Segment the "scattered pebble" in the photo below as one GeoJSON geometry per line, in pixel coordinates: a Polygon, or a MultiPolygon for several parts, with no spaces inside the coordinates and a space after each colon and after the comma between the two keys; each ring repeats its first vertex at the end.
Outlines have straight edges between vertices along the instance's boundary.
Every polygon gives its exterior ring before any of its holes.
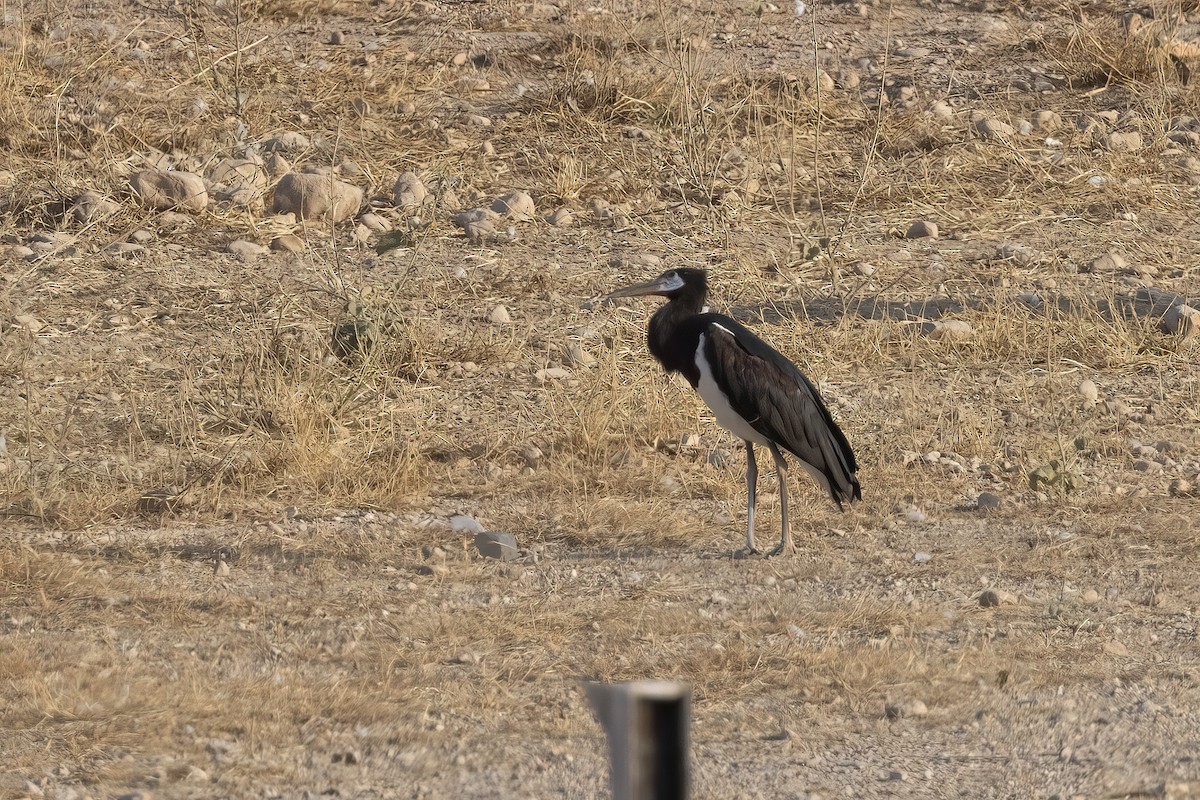
{"type": "Polygon", "coordinates": [[[913,561],[918,564],[924,564],[930,562],[932,559],[932,555],[925,551],[918,551],[913,554],[913,561]]]}
{"type": "Polygon", "coordinates": [[[568,209],[564,207],[560,207],[550,214],[546,219],[547,223],[556,227],[565,227],[571,225],[574,218],[572,212],[568,209]]]}
{"type": "Polygon", "coordinates": [[[198,175],[186,172],[157,170],[144,170],[134,174],[130,179],[130,185],[134,192],[146,206],[159,210],[186,209],[202,212],[207,206],[210,199],[203,179],[198,175]]]}
{"type": "Polygon", "coordinates": [[[488,313],[488,320],[494,324],[510,324],[512,320],[510,313],[506,306],[502,305],[497,305],[488,313]]]}
{"type": "Polygon", "coordinates": [[[1002,605],[1014,605],[1018,604],[1018,597],[1010,592],[987,589],[980,593],[977,599],[978,603],[981,607],[988,608],[998,607],[1002,605]]]}
{"type": "Polygon", "coordinates": [[[1100,594],[1094,589],[1087,589],[1080,596],[1083,602],[1090,605],[1097,603],[1100,599],[1100,594]]]}

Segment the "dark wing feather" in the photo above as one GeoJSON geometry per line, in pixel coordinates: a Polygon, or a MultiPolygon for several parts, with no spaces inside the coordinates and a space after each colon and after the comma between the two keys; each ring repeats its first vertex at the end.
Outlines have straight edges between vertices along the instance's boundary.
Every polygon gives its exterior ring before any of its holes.
{"type": "Polygon", "coordinates": [[[732,407],[759,432],[788,451],[827,479],[832,497],[839,507],[862,496],[856,476],[857,464],[851,447],[812,384],[793,363],[742,325],[727,317],[709,314],[702,316],[706,326],[706,355],[711,363],[715,380],[725,388],[732,407]]]}

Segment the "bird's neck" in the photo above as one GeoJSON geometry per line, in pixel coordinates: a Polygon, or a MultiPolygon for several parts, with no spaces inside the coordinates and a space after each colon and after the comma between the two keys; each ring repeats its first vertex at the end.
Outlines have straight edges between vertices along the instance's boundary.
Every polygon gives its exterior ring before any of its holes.
{"type": "Polygon", "coordinates": [[[675,297],[658,309],[651,319],[648,331],[648,343],[650,351],[663,365],[669,371],[682,371],[685,360],[689,365],[694,357],[695,343],[680,342],[676,335],[683,323],[703,312],[706,292],[700,291],[681,294],[675,297]]]}

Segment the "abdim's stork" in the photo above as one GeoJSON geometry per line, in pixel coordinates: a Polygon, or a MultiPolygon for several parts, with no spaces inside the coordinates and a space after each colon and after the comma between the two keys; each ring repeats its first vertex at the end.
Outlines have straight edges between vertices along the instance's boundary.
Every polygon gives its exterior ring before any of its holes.
{"type": "Polygon", "coordinates": [[[745,441],[747,454],[748,515],[745,552],[756,553],[754,540],[757,470],[754,444],[768,447],[775,461],[779,483],[782,535],[780,544],[771,554],[794,550],[789,526],[786,483],[787,466],[780,448],[790,452],[838,505],[861,498],[855,457],[846,439],[826,408],[817,390],[792,362],[730,316],[706,312],[707,280],[705,270],[689,268],[671,269],[653,280],[613,291],[608,298],[656,295],[669,299],[651,318],[648,330],[648,347],[667,372],[680,372],[712,410],[718,423],[745,441]]]}

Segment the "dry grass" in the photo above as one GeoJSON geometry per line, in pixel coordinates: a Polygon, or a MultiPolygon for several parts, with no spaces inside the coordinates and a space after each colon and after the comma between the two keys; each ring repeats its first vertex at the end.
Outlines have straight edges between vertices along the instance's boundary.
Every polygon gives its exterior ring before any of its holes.
{"type": "MultiPolygon", "coordinates": [[[[679,676],[696,687],[698,743],[714,752],[701,796],[723,797],[717,764],[749,762],[784,728],[840,764],[889,747],[891,724],[927,742],[973,727],[1001,740],[1056,727],[1020,704],[1063,691],[1086,704],[1114,680],[1195,699],[1182,657],[1189,640],[1194,500],[1166,496],[1169,480],[1199,470],[1197,345],[1159,330],[1162,296],[1196,296],[1195,184],[1162,131],[1197,101],[1146,39],[1126,37],[1111,14],[1006,7],[966,45],[933,33],[917,3],[889,3],[864,24],[840,5],[815,4],[816,30],[770,10],[665,7],[379,4],[195,1],[136,22],[115,5],[22,4],[0,30],[0,140],[13,181],[0,187],[0,248],[58,231],[67,249],[41,259],[0,261],[0,513],[13,530],[3,544],[0,727],[11,732],[2,775],[83,783],[98,793],[136,785],[162,793],[324,790],[346,753],[366,752],[368,782],[480,793],[445,774],[484,774],[476,755],[492,736],[517,764],[551,763],[570,750],[587,776],[600,743],[577,688],[579,679],[679,676]],[[711,270],[714,305],[732,310],[816,377],[860,456],[865,500],[840,516],[805,484],[792,490],[804,551],[795,561],[729,561],[743,526],[743,455],[679,380],[665,379],[643,348],[648,306],[595,303],[611,287],[650,271],[640,254],[711,270]],[[307,251],[244,264],[223,252],[235,237],[265,241],[293,227],[219,203],[176,232],[127,196],[127,175],[156,162],[201,172],[270,136],[294,129],[313,142],[292,164],[354,164],[368,196],[387,198],[397,172],[416,169],[436,196],[409,246],[380,256],[345,228],[297,227],[307,251]],[[469,245],[447,217],[512,187],[530,191],[544,213],[564,204],[576,214],[575,226],[519,225],[515,241],[469,245]],[[444,520],[458,512],[513,533],[541,559],[521,566],[479,562],[444,520]],[[1000,142],[975,135],[972,112],[1017,121],[1045,108],[1062,114],[1062,128],[1000,142]],[[1109,153],[1075,123],[1080,115],[1109,111],[1147,138],[1141,153],[1109,153]],[[67,213],[84,188],[121,201],[114,216],[83,224],[67,213]],[[1136,472],[1130,440],[1168,443],[1172,466],[1136,472]],[[145,254],[121,260],[102,249],[142,228],[156,235],[145,254]],[[898,56],[896,38],[920,38],[947,57],[945,65],[898,56]],[[928,720],[883,720],[885,702],[926,701],[928,720]],[[958,342],[930,338],[929,322],[967,320],[975,334],[958,342]],[[986,585],[1021,595],[1017,605],[981,610],[975,598],[986,585]],[[1091,271],[1094,259],[1113,249],[1143,273],[1091,271]],[[1053,462],[1078,483],[1030,486],[1032,473],[1053,462]],[[347,323],[377,343],[365,353],[334,344],[347,323]],[[939,222],[939,240],[898,237],[918,217],[939,222]],[[987,517],[969,511],[981,490],[1002,495],[1003,507],[987,517]],[[874,59],[857,89],[844,87],[850,56],[874,59]],[[1084,404],[1075,390],[1084,377],[1099,385],[1100,404],[1084,404]],[[216,555],[233,560],[231,576],[212,577],[216,555]],[[567,344],[579,345],[596,363],[572,364],[567,344]],[[512,324],[487,322],[495,305],[509,308],[512,324]],[[1002,257],[1004,242],[1027,246],[1029,257],[1002,257]],[[543,382],[537,372],[560,365],[571,376],[543,382]],[[1014,723],[996,733],[980,708],[1014,723]],[[592,214],[594,197],[612,204],[612,217],[592,214]],[[1014,89],[1041,74],[1053,88],[1014,89]],[[839,84],[813,79],[818,62],[839,84]],[[928,113],[943,98],[952,116],[928,113]]],[[[760,481],[761,535],[776,532],[778,494],[766,468],[760,481]]],[[[835,792],[856,782],[814,766],[801,783],[835,792]]],[[[546,783],[562,766],[512,778],[570,794],[546,783]]],[[[1048,789],[1046,773],[1033,767],[1024,789],[1048,789]]],[[[1076,774],[1054,790],[1102,786],[1076,774]]]]}

